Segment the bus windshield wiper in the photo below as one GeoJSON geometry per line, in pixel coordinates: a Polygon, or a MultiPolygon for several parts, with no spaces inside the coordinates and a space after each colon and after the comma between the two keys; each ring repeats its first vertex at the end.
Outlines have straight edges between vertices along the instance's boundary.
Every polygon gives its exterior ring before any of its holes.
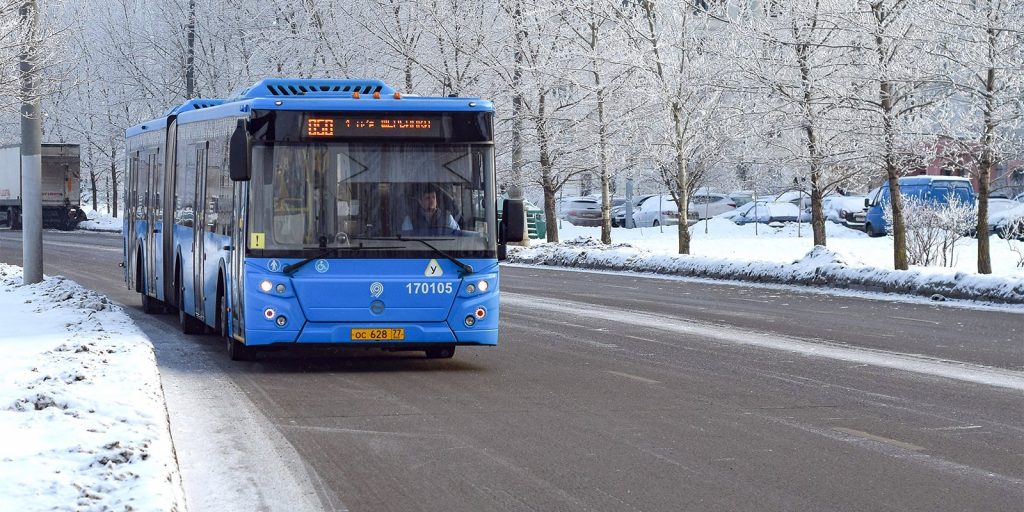
{"type": "MultiPolygon", "coordinates": [[[[457,265],[462,270],[459,277],[463,277],[474,272],[473,267],[463,262],[431,244],[426,239],[410,237],[405,237],[399,234],[394,237],[359,237],[360,240],[388,240],[409,241],[418,242],[423,244],[432,250],[437,254],[447,259],[457,265]]],[[[455,238],[431,238],[431,240],[440,241],[446,241],[455,240],[455,238]]]]}
{"type": "Polygon", "coordinates": [[[316,254],[295,263],[290,264],[283,267],[282,271],[284,274],[289,276],[303,266],[314,260],[322,258],[336,252],[338,248],[320,248],[321,250],[316,254]]]}
{"type": "MultiPolygon", "coordinates": [[[[291,264],[285,266],[282,270],[284,274],[289,276],[302,267],[312,261],[332,255],[337,256],[337,252],[344,251],[373,250],[378,249],[400,249],[405,247],[402,246],[364,247],[361,243],[357,245],[338,247],[330,247],[326,248],[320,247],[315,247],[321,250],[312,256],[291,264]]],[[[313,249],[314,247],[307,247],[304,249],[313,249]]]]}

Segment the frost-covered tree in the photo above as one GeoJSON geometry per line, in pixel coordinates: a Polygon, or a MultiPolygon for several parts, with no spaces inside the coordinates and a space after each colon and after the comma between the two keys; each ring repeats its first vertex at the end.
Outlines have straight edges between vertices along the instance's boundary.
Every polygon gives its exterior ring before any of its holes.
{"type": "Polygon", "coordinates": [[[640,106],[647,121],[647,129],[639,136],[646,140],[651,159],[663,178],[680,211],[678,250],[680,254],[690,254],[690,234],[685,221],[689,207],[689,198],[698,182],[694,178],[693,171],[705,166],[706,161],[717,153],[719,145],[715,139],[721,133],[714,129],[721,121],[726,96],[721,85],[726,68],[720,46],[730,44],[735,40],[720,30],[728,23],[726,2],[687,2],[669,3],[647,0],[623,1],[617,15],[632,41],[627,59],[636,66],[638,79],[642,80],[648,101],[640,106]]]}
{"type": "Polygon", "coordinates": [[[594,163],[600,183],[602,220],[601,225],[601,241],[606,244],[611,243],[612,172],[613,140],[623,119],[629,116],[630,101],[619,101],[624,96],[633,96],[626,90],[633,75],[633,68],[621,62],[621,56],[627,45],[626,32],[619,24],[615,9],[616,3],[605,0],[575,0],[564,3],[560,13],[565,25],[571,32],[573,44],[565,59],[581,63],[583,71],[578,83],[581,90],[586,91],[579,115],[591,129],[582,132],[594,134],[589,138],[594,148],[594,163]]]}
{"type": "Polygon", "coordinates": [[[810,186],[813,237],[816,245],[826,245],[823,196],[861,171],[854,160],[858,120],[851,108],[857,52],[856,40],[845,23],[851,13],[850,3],[842,0],[816,0],[803,2],[784,2],[773,6],[772,12],[752,16],[744,31],[745,54],[738,58],[747,89],[762,96],[766,100],[754,104],[748,113],[752,126],[758,127],[763,146],[770,157],[782,165],[798,170],[794,186],[803,189],[805,183],[810,186]]]}
{"type": "MultiPolygon", "coordinates": [[[[956,155],[967,155],[972,162],[963,167],[973,174],[978,186],[977,233],[988,233],[988,201],[992,176],[1000,160],[1019,158],[1024,149],[1020,136],[1021,117],[1024,112],[1024,11],[1024,4],[1014,0],[944,0],[935,3],[930,11],[932,24],[938,34],[930,51],[941,60],[947,83],[952,91],[945,104],[945,115],[940,121],[943,134],[956,155]]],[[[978,235],[978,273],[987,274],[992,272],[989,236],[978,235]]]]}
{"type": "Polygon", "coordinates": [[[863,157],[868,165],[882,169],[893,195],[892,205],[893,221],[891,230],[894,242],[894,269],[908,269],[907,244],[903,203],[898,180],[908,169],[907,163],[916,159],[926,159],[928,155],[913,150],[930,147],[921,140],[929,131],[931,109],[948,92],[937,79],[935,61],[926,50],[933,31],[924,14],[932,0],[860,0],[855,11],[848,18],[848,29],[853,32],[854,42],[859,50],[859,73],[852,78],[859,84],[855,97],[855,105],[863,121],[863,157]]]}

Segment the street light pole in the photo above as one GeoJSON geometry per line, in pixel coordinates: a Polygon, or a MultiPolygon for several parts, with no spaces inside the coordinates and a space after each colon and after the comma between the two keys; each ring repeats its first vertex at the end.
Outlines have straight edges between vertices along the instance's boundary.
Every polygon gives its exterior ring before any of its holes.
{"type": "Polygon", "coordinates": [[[23,236],[23,284],[33,284],[43,281],[42,229],[41,142],[42,135],[38,88],[39,86],[37,65],[38,51],[36,44],[38,25],[38,13],[35,0],[25,0],[19,10],[24,39],[20,63],[22,86],[21,131],[21,152],[23,236]]]}

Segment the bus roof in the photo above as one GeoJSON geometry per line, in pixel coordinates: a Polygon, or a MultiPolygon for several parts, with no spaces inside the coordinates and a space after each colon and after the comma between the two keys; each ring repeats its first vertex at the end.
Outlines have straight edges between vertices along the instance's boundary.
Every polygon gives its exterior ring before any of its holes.
{"type": "Polygon", "coordinates": [[[161,116],[131,127],[126,130],[126,138],[150,131],[162,129],[167,126],[169,118],[185,112],[207,108],[223,104],[226,100],[217,98],[196,98],[187,101],[177,106],[171,107],[161,116]]]}
{"type": "Polygon", "coordinates": [[[240,91],[228,100],[216,99],[194,99],[171,109],[162,117],[139,124],[126,130],[127,137],[166,127],[169,116],[178,116],[180,124],[230,117],[242,117],[252,110],[324,111],[443,112],[495,112],[492,102],[474,97],[434,97],[397,94],[396,90],[380,80],[348,79],[321,79],[272,78],[262,80],[240,91]],[[379,99],[374,97],[374,93],[379,93],[379,99]]]}

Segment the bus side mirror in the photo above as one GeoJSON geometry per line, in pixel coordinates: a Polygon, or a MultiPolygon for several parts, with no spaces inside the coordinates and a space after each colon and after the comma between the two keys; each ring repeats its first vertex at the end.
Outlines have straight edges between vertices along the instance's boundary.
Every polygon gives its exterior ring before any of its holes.
{"type": "Polygon", "coordinates": [[[250,144],[245,121],[240,119],[230,140],[229,159],[230,175],[231,181],[249,181],[251,177],[250,170],[250,144]]]}
{"type": "Polygon", "coordinates": [[[501,228],[502,240],[505,242],[522,242],[526,231],[524,206],[522,199],[507,199],[503,202],[502,213],[502,224],[501,228]]]}
{"type": "Polygon", "coordinates": [[[864,201],[864,207],[866,208],[870,208],[870,198],[865,198],[864,201]]]}

